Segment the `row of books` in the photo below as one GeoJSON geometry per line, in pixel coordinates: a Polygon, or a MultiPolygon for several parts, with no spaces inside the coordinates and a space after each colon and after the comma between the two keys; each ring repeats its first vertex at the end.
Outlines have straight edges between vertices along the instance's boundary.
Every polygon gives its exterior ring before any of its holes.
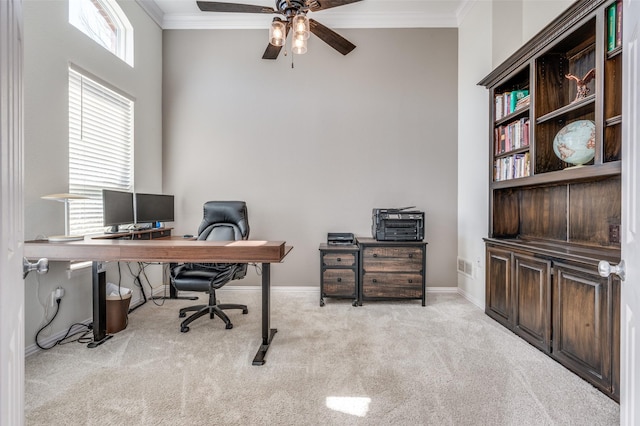
{"type": "Polygon", "coordinates": [[[498,120],[528,105],[529,103],[529,90],[515,90],[513,91],[495,95],[495,119],[498,120]]]}
{"type": "Polygon", "coordinates": [[[622,1],[618,0],[607,9],[607,51],[611,51],[622,45],[622,1]]]}
{"type": "Polygon", "coordinates": [[[517,154],[507,157],[498,159],[494,163],[494,181],[501,181],[530,176],[531,170],[530,154],[528,153],[517,154]]]}
{"type": "Polygon", "coordinates": [[[494,154],[497,155],[517,149],[527,146],[529,146],[529,118],[522,118],[505,125],[495,128],[495,145],[494,154]]]}

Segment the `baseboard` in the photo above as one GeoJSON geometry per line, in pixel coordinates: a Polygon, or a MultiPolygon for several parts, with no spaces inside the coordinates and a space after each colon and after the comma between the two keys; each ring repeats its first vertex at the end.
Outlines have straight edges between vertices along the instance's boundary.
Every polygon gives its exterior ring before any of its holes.
{"type": "MultiPolygon", "coordinates": [[[[313,286],[271,286],[271,292],[296,292],[315,293],[319,294],[319,287],[313,286]]],[[[239,286],[227,285],[220,289],[215,291],[220,292],[224,292],[225,290],[242,291],[261,291],[261,286],[239,286]]]]}
{"type": "MultiPolygon", "coordinates": [[[[319,286],[272,286],[270,291],[277,292],[300,292],[319,293],[319,286]]],[[[236,286],[228,285],[218,290],[216,290],[221,292],[227,290],[232,291],[261,291],[261,286],[236,286]]],[[[427,287],[426,289],[427,293],[458,293],[458,287],[427,287]]]]}
{"type": "MultiPolygon", "coordinates": [[[[47,348],[55,344],[59,340],[63,338],[67,334],[68,329],[64,329],[59,332],[54,334],[39,341],[40,345],[47,348]]],[[[42,351],[35,342],[25,348],[25,358],[42,351]]],[[[77,322],[83,324],[87,326],[92,323],[92,318],[77,322]]]]}
{"type": "Polygon", "coordinates": [[[427,294],[432,293],[449,293],[449,294],[453,293],[457,293],[457,287],[427,287],[426,290],[427,294]]]}
{"type": "Polygon", "coordinates": [[[484,302],[477,299],[472,296],[471,295],[471,294],[460,288],[457,288],[457,293],[459,294],[467,300],[478,307],[479,309],[483,310],[485,309],[484,302]]]}

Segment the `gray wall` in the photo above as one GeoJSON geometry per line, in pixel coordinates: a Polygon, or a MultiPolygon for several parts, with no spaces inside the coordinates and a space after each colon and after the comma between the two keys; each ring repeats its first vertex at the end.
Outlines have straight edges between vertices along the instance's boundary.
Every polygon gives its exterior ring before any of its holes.
{"type": "MultiPolygon", "coordinates": [[[[352,232],[360,236],[371,236],[371,208],[414,206],[427,212],[427,286],[436,287],[456,286],[457,144],[457,29],[378,29],[374,30],[339,30],[343,35],[359,47],[344,58],[312,35],[307,55],[295,56],[295,68],[291,69],[291,55],[272,61],[261,60],[267,37],[266,30],[173,30],[164,32],[163,59],[163,116],[164,124],[163,189],[176,195],[176,233],[195,233],[202,216],[202,203],[208,200],[243,199],[248,203],[252,239],[283,240],[295,247],[283,264],[272,268],[274,286],[317,286],[319,282],[318,244],[325,241],[327,232],[352,232]]],[[[242,284],[259,284],[254,272],[242,284]]]]}
{"type": "MultiPolygon", "coordinates": [[[[24,1],[24,29],[25,181],[25,241],[41,236],[62,234],[64,230],[63,207],[61,203],[43,200],[41,196],[53,193],[68,192],[68,65],[72,63],[86,70],[105,82],[120,89],[135,99],[134,145],[135,173],[134,179],[136,189],[142,192],[161,191],[162,173],[162,122],[161,117],[162,31],[134,1],[122,1],[120,5],[135,29],[134,69],[101,47],[68,23],[68,1],[24,1]]],[[[25,281],[25,342],[27,347],[33,344],[36,332],[45,320],[45,309],[49,310],[49,319],[54,311],[49,302],[50,293],[59,285],[67,290],[59,314],[51,327],[42,335],[41,339],[66,329],[73,323],[91,318],[92,309],[90,268],[67,274],[67,262],[53,262],[47,275],[30,274],[25,281]]],[[[132,278],[124,276],[123,285],[132,286],[132,278]]],[[[107,279],[117,280],[112,267],[107,279]]]]}

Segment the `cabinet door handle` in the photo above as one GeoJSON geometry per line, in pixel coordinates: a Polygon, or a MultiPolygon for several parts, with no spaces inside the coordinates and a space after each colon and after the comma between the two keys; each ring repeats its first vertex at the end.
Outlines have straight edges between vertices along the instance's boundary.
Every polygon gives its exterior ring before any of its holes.
{"type": "Polygon", "coordinates": [[[337,282],[342,282],[342,278],[340,277],[338,277],[337,280],[337,282]]]}
{"type": "Polygon", "coordinates": [[[618,265],[612,265],[608,262],[603,260],[599,262],[598,269],[599,275],[603,277],[609,277],[611,273],[618,275],[623,282],[625,279],[625,263],[622,259],[618,265]]]}

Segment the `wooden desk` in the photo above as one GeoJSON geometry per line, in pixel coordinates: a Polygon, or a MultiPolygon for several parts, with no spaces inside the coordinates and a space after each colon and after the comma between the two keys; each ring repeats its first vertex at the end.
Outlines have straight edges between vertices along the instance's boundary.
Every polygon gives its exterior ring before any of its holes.
{"type": "Polygon", "coordinates": [[[185,239],[181,237],[169,237],[149,240],[95,239],[67,242],[26,241],[24,245],[24,256],[29,259],[47,258],[51,261],[92,261],[93,315],[93,328],[94,340],[88,347],[96,347],[112,337],[106,333],[106,280],[103,262],[110,261],[153,262],[199,262],[262,263],[262,343],[253,361],[253,365],[262,365],[270,343],[277,329],[270,329],[270,263],[280,263],[293,247],[286,247],[283,241],[258,241],[254,240],[232,241],[198,241],[185,239]]]}

